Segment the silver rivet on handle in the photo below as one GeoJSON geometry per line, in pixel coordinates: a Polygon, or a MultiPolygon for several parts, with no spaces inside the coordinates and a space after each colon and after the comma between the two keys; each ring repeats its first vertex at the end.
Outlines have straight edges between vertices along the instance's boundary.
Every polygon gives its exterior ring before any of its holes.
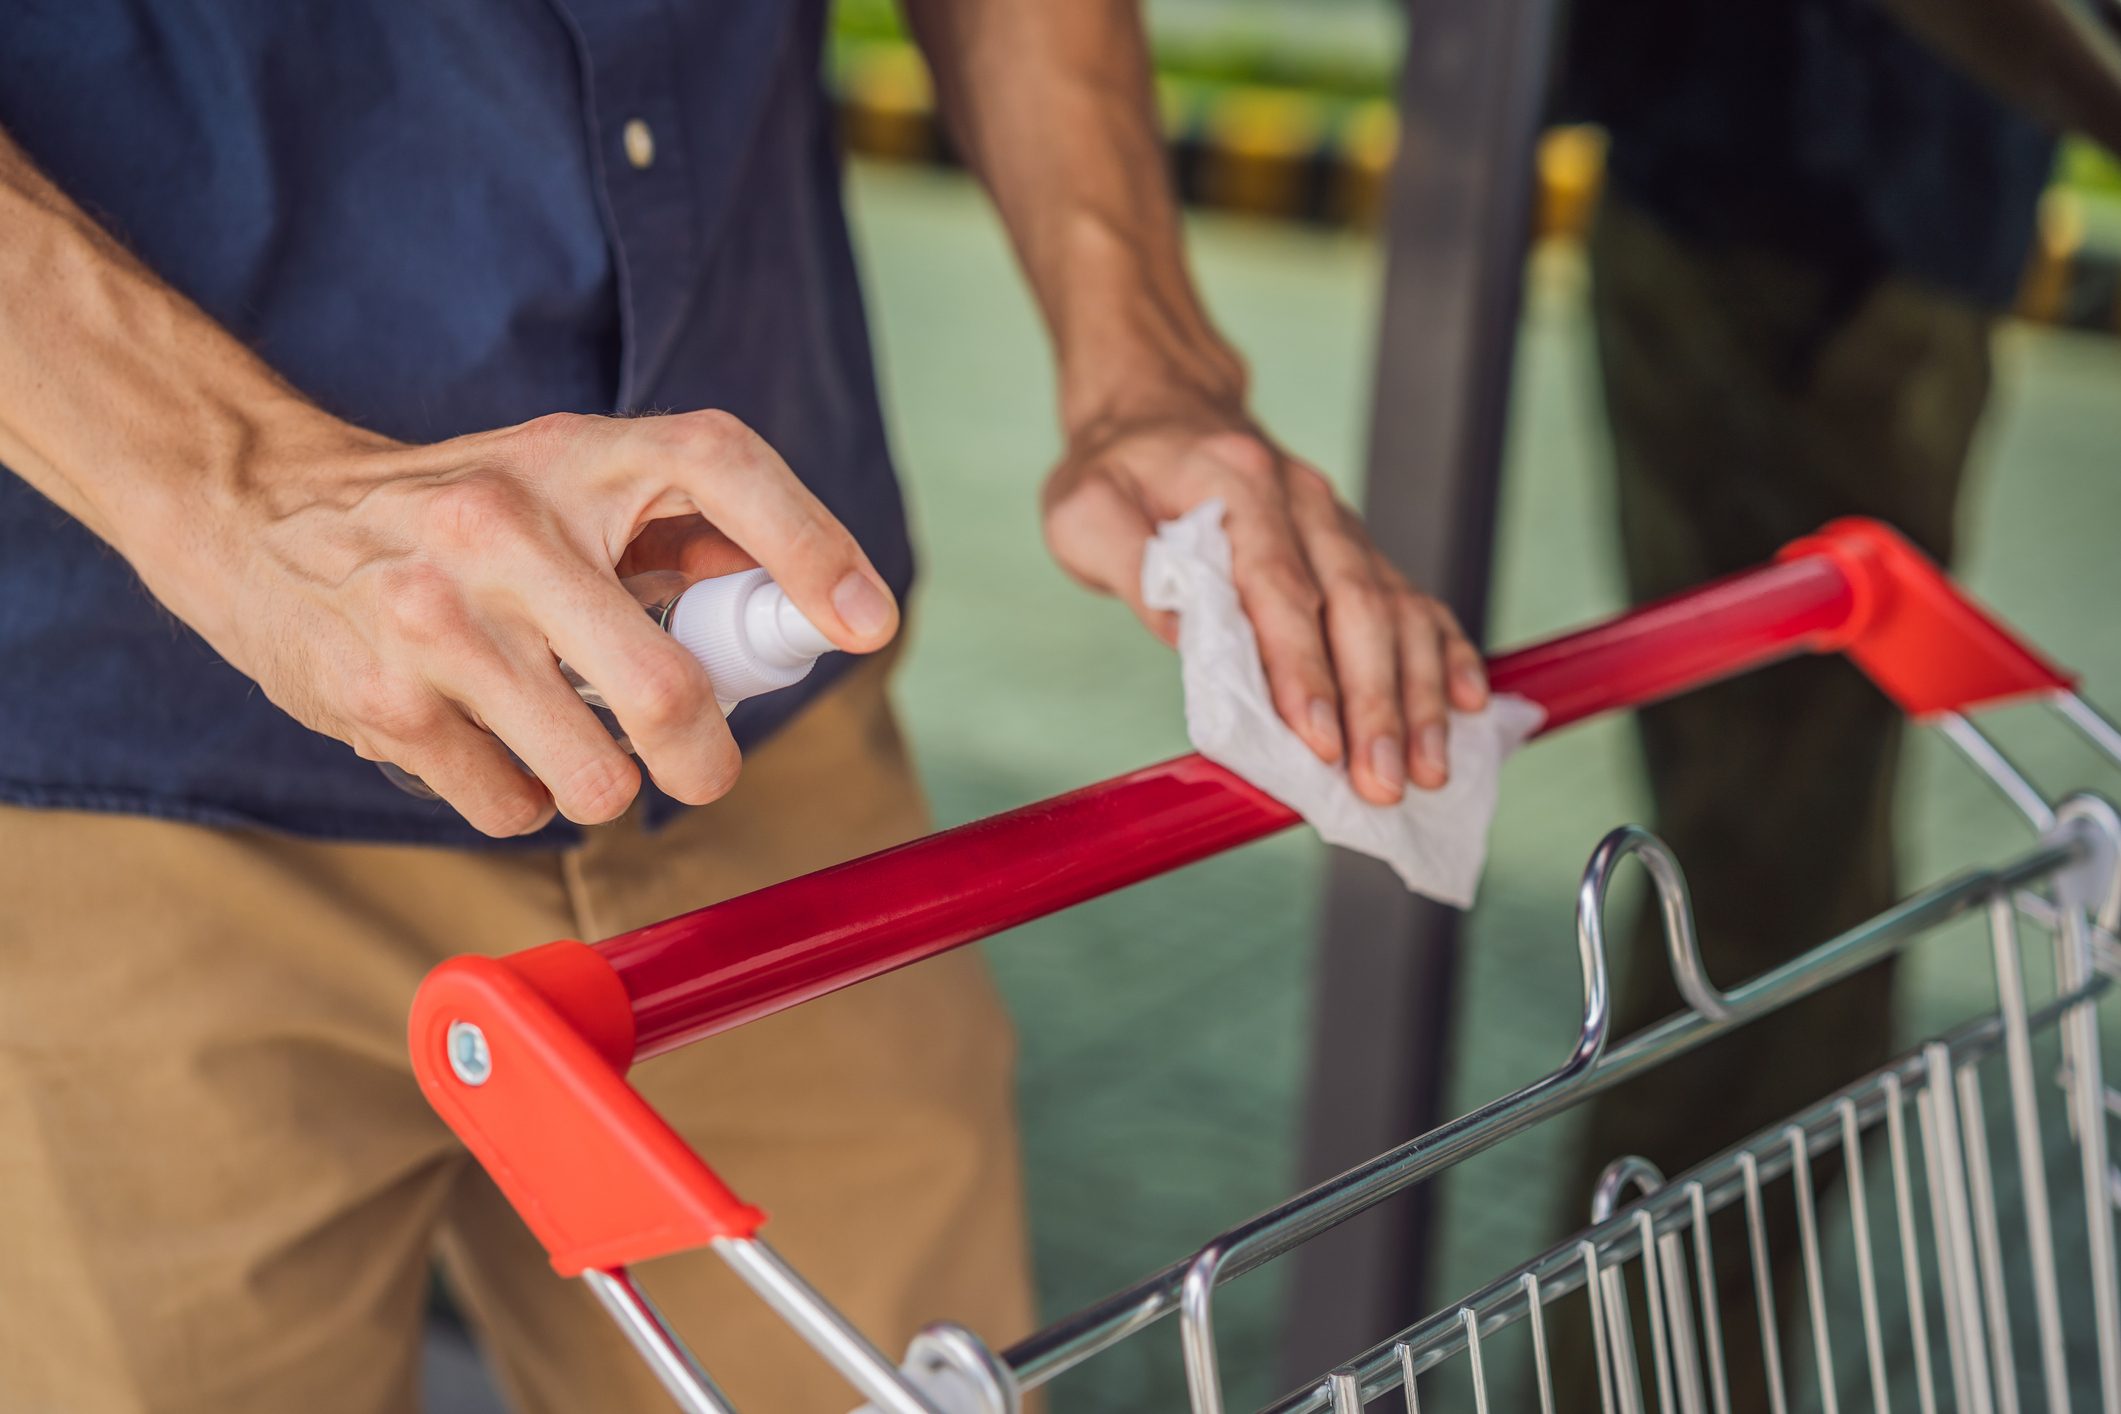
{"type": "Polygon", "coordinates": [[[460,1020],[451,1022],[447,1032],[446,1042],[450,1068],[458,1079],[470,1086],[482,1086],[492,1075],[492,1060],[484,1032],[475,1024],[460,1020]]]}

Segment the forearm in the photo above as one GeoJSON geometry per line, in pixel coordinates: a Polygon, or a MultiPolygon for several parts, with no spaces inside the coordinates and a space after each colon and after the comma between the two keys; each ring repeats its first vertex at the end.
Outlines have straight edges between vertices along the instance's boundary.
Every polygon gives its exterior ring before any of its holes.
{"type": "Polygon", "coordinates": [[[0,460],[153,577],[152,564],[170,537],[205,534],[211,508],[240,494],[265,457],[361,435],[306,402],[234,338],[125,251],[0,134],[0,396],[0,460]]]}
{"type": "Polygon", "coordinates": [[[665,791],[700,804],[728,789],[739,760],[701,663],[645,616],[615,574],[622,559],[699,578],[707,561],[761,564],[838,648],[870,652],[896,632],[896,605],[857,542],[765,443],[733,417],[709,409],[646,420],[556,415],[425,445],[400,444],[327,415],[123,249],[0,137],[0,460],[126,556],[153,594],[298,721],[421,776],[481,829],[503,837],[536,829],[558,807],[580,822],[614,819],[637,792],[640,774],[559,670],[560,658],[595,687],[665,791]]]}
{"type": "Polygon", "coordinates": [[[907,0],[907,14],[933,70],[945,119],[968,162],[995,199],[1051,333],[1060,373],[1063,418],[1071,428],[1130,414],[1135,403],[1175,387],[1221,403],[1243,401],[1243,365],[1214,330],[1195,292],[1184,258],[1178,207],[1169,183],[1153,94],[1148,49],[1136,5],[1127,0],[907,0]]]}
{"type": "Polygon", "coordinates": [[[1321,761],[1345,764],[1356,791],[1380,806],[1399,800],[1408,783],[1433,790],[1448,779],[1446,710],[1478,711],[1487,695],[1477,655],[1447,610],[1418,591],[1379,553],[1323,475],[1270,441],[1248,413],[1243,364],[1212,327],[1185,266],[1179,210],[1165,170],[1146,37],[1133,0],[903,0],[935,76],[945,118],[969,163],[993,194],[1050,329],[1059,366],[1067,451],[1042,494],[1047,546],[1082,583],[1117,596],[1167,641],[1176,626],[1143,599],[1143,552],[1158,525],[1213,500],[1222,502],[1234,583],[1255,635],[1277,714],[1321,761]]]}

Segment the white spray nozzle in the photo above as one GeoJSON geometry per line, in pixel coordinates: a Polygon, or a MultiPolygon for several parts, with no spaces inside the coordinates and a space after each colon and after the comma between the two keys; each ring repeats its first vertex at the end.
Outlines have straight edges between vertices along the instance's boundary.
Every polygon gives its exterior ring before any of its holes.
{"type": "Polygon", "coordinates": [[[762,568],[696,582],[679,597],[666,619],[666,628],[706,669],[716,697],[726,710],[751,697],[791,686],[807,676],[817,657],[834,648],[831,642],[816,628],[762,568]]]}
{"type": "Polygon", "coordinates": [[[768,593],[755,593],[747,602],[747,611],[754,625],[751,631],[754,643],[778,642],[781,652],[809,661],[835,649],[835,645],[810,621],[778,585],[767,580],[768,593]]]}

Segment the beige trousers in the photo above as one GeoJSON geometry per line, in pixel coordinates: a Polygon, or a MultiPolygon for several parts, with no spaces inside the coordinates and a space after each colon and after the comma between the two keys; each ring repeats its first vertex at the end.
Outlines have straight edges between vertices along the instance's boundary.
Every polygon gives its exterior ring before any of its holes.
{"type": "MultiPolygon", "coordinates": [[[[735,792],[652,836],[622,820],[566,852],[512,853],[317,843],[129,817],[0,809],[0,1409],[10,1413],[374,1414],[415,1409],[423,1311],[436,1255],[516,1405],[524,1411],[661,1411],[671,1406],[580,1284],[556,1278],[529,1233],[418,1096],[407,1063],[403,1024],[423,972],[453,952],[504,953],[560,937],[594,939],[902,840],[927,828],[924,806],[873,664],[752,755],[735,792]]],[[[1005,1343],[1032,1320],[1013,1110],[1012,1037],[982,962],[967,950],[648,1062],[635,1075],[642,1090],[743,1196],[770,1211],[769,1238],[895,1359],[920,1323],[947,1316],[1005,1343]]],[[[642,1282],[746,1414],[848,1409],[860,1402],[707,1253],[644,1267],[642,1282]]]]}

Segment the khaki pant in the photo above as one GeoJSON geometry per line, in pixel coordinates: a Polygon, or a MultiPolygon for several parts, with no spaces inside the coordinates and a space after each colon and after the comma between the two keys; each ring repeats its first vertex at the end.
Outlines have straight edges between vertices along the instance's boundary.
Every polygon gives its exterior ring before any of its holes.
{"type": "MultiPolygon", "coordinates": [[[[663,1411],[671,1406],[580,1284],[557,1279],[521,1222],[419,1098],[408,1070],[404,1029],[410,995],[426,969],[453,952],[503,953],[559,937],[596,938],[899,841],[926,828],[924,807],[884,696],[882,670],[869,666],[753,755],[735,792],[652,836],[623,820],[566,853],[473,852],[308,842],[129,817],[0,809],[0,1409],[12,1414],[212,1411],[216,1414],[378,1414],[415,1408],[423,1312],[436,1253],[516,1405],[526,1411],[663,1411]]],[[[966,950],[644,1064],[640,1088],[743,1196],[769,1210],[776,1245],[895,1359],[920,1323],[949,1316],[1002,1343],[1026,1331],[1031,1315],[1013,1112],[1012,1037],[981,960],[966,950]]],[[[860,1401],[703,1252],[648,1265],[642,1283],[746,1411],[846,1410],[860,1401]]]]}
{"type": "MultiPolygon", "coordinates": [[[[1770,251],[1697,247],[1609,195],[1592,239],[1593,312],[1617,472],[1622,535],[1631,596],[1649,600],[1768,560],[1781,545],[1840,515],[1886,519],[1940,561],[1951,556],[1958,494],[1991,379],[1989,314],[1901,279],[1849,285],[1770,251]]],[[[1904,719],[1883,695],[1843,660],[1806,658],[1726,682],[1642,712],[1639,726],[1660,835],[1672,846],[1689,882],[1704,959],[1713,980],[1732,987],[1882,911],[1897,898],[1892,814],[1904,719]]],[[[1644,1155],[1671,1176],[1811,1103],[1888,1058],[1892,1034],[1892,967],[1881,964],[1593,1101],[1581,1170],[1567,1192],[1566,1228],[1584,1225],[1597,1170],[1618,1155],[1644,1155]]],[[[1653,900],[1646,899],[1619,970],[1613,1034],[1620,1038],[1680,1009],[1653,900]]],[[[1766,1378],[1758,1336],[1734,1325],[1726,1351],[1734,1411],[1766,1409],[1766,1378]]],[[[1775,1291],[1787,1310],[1800,1288],[1794,1208],[1780,1195],[1768,1204],[1775,1291]]],[[[1725,1313],[1752,1311],[1752,1272],[1743,1242],[1717,1241],[1720,1306],[1725,1313]]],[[[1588,1354],[1558,1341],[1556,1361],[1591,1407],[1588,1354]]],[[[1814,1176],[1825,1185],[1835,1165],[1821,1160],[1814,1176]]]]}

